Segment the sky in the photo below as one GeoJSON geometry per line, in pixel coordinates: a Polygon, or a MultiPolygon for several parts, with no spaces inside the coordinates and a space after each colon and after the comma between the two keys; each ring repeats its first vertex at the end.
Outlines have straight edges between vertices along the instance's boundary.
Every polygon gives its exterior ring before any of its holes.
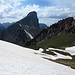
{"type": "Polygon", "coordinates": [[[28,13],[32,11],[36,11],[37,13],[37,17],[38,15],[39,21],[40,23],[44,23],[48,25],[49,26],[54,23],[55,23],[60,20],[68,17],[74,17],[75,19],[75,0],[0,0],[0,23],[8,22],[13,23],[11,22],[15,22],[25,17],[28,13]]]}

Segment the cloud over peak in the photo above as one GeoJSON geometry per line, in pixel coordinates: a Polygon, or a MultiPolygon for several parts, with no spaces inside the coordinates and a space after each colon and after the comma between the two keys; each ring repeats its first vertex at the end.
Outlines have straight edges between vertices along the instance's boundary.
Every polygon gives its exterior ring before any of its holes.
{"type": "Polygon", "coordinates": [[[26,16],[29,12],[34,11],[36,11],[38,15],[40,23],[41,22],[43,22],[47,24],[48,25],[49,25],[59,20],[60,19],[62,19],[70,16],[75,17],[75,9],[74,11],[75,5],[74,0],[69,0],[65,1],[61,0],[38,0],[39,2],[39,3],[35,2],[32,0],[28,3],[27,4],[27,0],[0,0],[0,22],[8,22],[9,21],[10,22],[17,21],[26,16]],[[42,3],[40,3],[41,2],[46,3],[44,2],[48,3],[48,5],[46,4],[45,6],[45,3],[42,7],[42,3]],[[50,6],[49,4],[50,2],[50,6]],[[33,3],[30,3],[31,2],[33,3]]]}

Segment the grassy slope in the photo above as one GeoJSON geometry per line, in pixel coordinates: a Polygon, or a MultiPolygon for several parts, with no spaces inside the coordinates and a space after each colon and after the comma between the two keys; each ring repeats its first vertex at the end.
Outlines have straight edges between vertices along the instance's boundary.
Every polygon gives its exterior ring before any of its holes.
{"type": "Polygon", "coordinates": [[[56,48],[60,48],[64,49],[65,47],[72,46],[72,44],[75,40],[75,32],[74,34],[68,33],[66,33],[62,32],[59,36],[55,36],[49,39],[44,40],[44,41],[37,44],[33,46],[29,46],[32,48],[36,49],[40,47],[45,48],[53,47],[56,48]]]}

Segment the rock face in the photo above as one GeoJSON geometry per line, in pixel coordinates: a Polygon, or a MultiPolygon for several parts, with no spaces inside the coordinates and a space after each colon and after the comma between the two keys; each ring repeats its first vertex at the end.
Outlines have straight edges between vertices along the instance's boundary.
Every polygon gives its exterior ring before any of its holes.
{"type": "Polygon", "coordinates": [[[56,35],[63,31],[69,32],[73,32],[71,33],[75,32],[75,24],[74,26],[75,22],[75,21],[73,17],[68,17],[68,18],[61,20],[56,23],[52,25],[48,28],[48,37],[51,37],[56,35]]]}
{"type": "Polygon", "coordinates": [[[27,38],[26,34],[22,28],[17,24],[15,24],[8,27],[8,28],[3,31],[2,40],[3,40],[17,44],[22,45],[26,42],[24,41],[28,39],[28,36],[27,38]],[[15,25],[16,25],[16,26],[15,27],[15,25]]]}
{"type": "Polygon", "coordinates": [[[67,33],[73,33],[71,34],[75,33],[75,19],[72,17],[68,17],[68,18],[61,20],[56,23],[51,25],[51,26],[46,29],[42,30],[35,38],[30,41],[26,43],[26,45],[30,45],[35,44],[45,39],[52,38],[50,37],[57,36],[59,33],[60,35],[62,31],[63,33],[63,31],[67,33]]]}
{"type": "Polygon", "coordinates": [[[37,14],[34,10],[33,12],[31,12],[24,18],[17,23],[21,23],[22,25],[26,25],[30,27],[34,27],[39,28],[39,24],[37,16],[37,14]]]}
{"type": "Polygon", "coordinates": [[[24,46],[26,42],[27,41],[31,39],[32,39],[32,36],[34,38],[40,31],[42,29],[39,28],[39,24],[37,16],[37,14],[34,10],[33,12],[30,12],[26,17],[15,23],[11,25],[4,30],[3,31],[1,38],[3,40],[17,44],[24,46]]]}

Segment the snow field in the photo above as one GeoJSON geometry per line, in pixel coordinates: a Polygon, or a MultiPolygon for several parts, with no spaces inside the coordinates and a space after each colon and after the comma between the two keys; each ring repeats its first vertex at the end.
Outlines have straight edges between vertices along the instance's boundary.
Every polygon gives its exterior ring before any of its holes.
{"type": "Polygon", "coordinates": [[[37,51],[30,49],[18,46],[18,45],[13,44],[6,42],[0,40],[0,75],[75,75],[75,70],[70,68],[70,67],[59,64],[51,61],[49,61],[48,60],[41,58],[48,55],[45,55],[45,54],[38,51],[37,51]]]}

